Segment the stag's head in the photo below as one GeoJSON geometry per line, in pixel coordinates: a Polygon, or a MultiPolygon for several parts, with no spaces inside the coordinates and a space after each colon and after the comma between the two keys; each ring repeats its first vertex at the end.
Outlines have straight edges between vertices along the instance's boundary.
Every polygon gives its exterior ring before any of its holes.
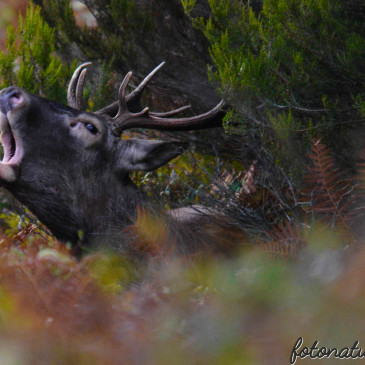
{"type": "Polygon", "coordinates": [[[208,113],[188,118],[171,118],[171,116],[185,109],[185,107],[166,113],[153,113],[140,105],[141,94],[151,78],[163,64],[151,72],[132,93],[126,95],[126,89],[132,74],[128,73],[120,87],[118,101],[97,112],[87,112],[82,110],[83,98],[83,87],[88,63],[80,66],[75,72],[71,80],[68,91],[68,107],[32,94],[16,86],[9,87],[0,91],[0,125],[4,154],[0,167],[0,183],[32,211],[61,240],[77,242],[80,230],[87,235],[116,227],[120,228],[132,220],[136,206],[140,204],[140,196],[137,189],[128,176],[131,170],[151,171],[166,163],[183,152],[188,147],[186,143],[174,141],[165,142],[153,140],[125,139],[120,138],[123,131],[134,127],[165,130],[187,130],[213,127],[220,123],[220,104],[208,113]]]}

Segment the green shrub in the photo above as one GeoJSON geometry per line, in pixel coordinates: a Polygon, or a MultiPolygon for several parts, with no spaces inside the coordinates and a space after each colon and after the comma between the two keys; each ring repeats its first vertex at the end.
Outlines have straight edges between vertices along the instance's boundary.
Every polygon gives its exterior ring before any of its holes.
{"type": "Polygon", "coordinates": [[[7,30],[6,50],[0,53],[0,89],[15,84],[23,88],[32,93],[40,94],[54,100],[62,102],[66,102],[67,83],[76,65],[66,66],[55,52],[55,31],[46,24],[40,14],[40,8],[30,4],[25,17],[19,16],[19,24],[17,30],[10,26],[7,30]]]}
{"type": "MultiPolygon", "coordinates": [[[[341,153],[351,143],[345,132],[360,123],[364,109],[365,87],[365,69],[363,60],[365,56],[365,7],[363,2],[350,0],[265,0],[260,11],[254,11],[252,7],[259,2],[232,0],[209,0],[212,15],[208,18],[193,18],[194,25],[202,30],[210,43],[210,51],[214,64],[209,73],[211,80],[219,89],[225,99],[235,110],[226,120],[226,125],[230,130],[245,136],[254,136],[281,159],[285,159],[290,154],[299,158],[308,147],[308,143],[297,144],[296,138],[304,142],[321,132],[329,146],[336,147],[337,152],[342,148],[341,153]],[[288,151],[289,140],[295,146],[288,151]]],[[[186,11],[191,14],[195,4],[195,0],[182,0],[186,11]]]]}

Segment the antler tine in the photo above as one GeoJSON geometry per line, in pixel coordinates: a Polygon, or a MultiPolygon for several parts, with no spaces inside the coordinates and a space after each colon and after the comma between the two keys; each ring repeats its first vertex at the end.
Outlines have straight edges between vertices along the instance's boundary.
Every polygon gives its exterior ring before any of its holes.
{"type": "Polygon", "coordinates": [[[151,117],[152,116],[161,117],[166,117],[175,115],[184,111],[192,107],[190,106],[192,105],[187,105],[182,107],[166,112],[159,113],[157,112],[150,112],[151,117]]]}
{"type": "Polygon", "coordinates": [[[132,72],[128,72],[123,81],[119,89],[118,98],[119,106],[117,115],[112,119],[115,120],[122,120],[130,118],[134,118],[139,117],[145,114],[148,114],[149,109],[147,108],[143,109],[141,112],[135,113],[131,113],[128,109],[127,104],[126,89],[130,80],[132,76],[132,72]]]}
{"type": "Polygon", "coordinates": [[[115,118],[114,117],[112,130],[114,134],[118,136],[125,130],[133,128],[143,128],[170,131],[180,131],[204,129],[222,126],[222,119],[225,113],[222,109],[224,105],[223,99],[216,107],[205,113],[193,117],[183,118],[165,118],[156,116],[148,112],[148,108],[144,109],[142,112],[135,114],[129,112],[125,115],[121,115],[115,118]]]}
{"type": "Polygon", "coordinates": [[[91,65],[91,62],[88,62],[81,65],[77,68],[73,74],[68,89],[67,98],[69,106],[79,110],[83,109],[83,94],[85,78],[88,66],[91,65]]]}
{"type": "Polygon", "coordinates": [[[166,62],[164,61],[158,65],[155,69],[150,72],[138,86],[132,93],[128,95],[128,100],[126,101],[130,102],[139,100],[141,96],[143,91],[149,82],[158,71],[164,66],[166,62]]]}
{"type": "MultiPolygon", "coordinates": [[[[158,65],[155,69],[150,72],[137,87],[134,91],[127,95],[125,99],[126,101],[129,105],[133,104],[137,104],[137,108],[138,106],[141,110],[141,106],[139,105],[141,94],[142,96],[143,91],[149,82],[158,71],[163,67],[166,62],[164,60],[162,63],[158,65]]],[[[116,114],[119,107],[119,101],[117,101],[97,111],[96,113],[101,114],[107,114],[111,116],[115,115],[116,114]]]]}
{"type": "Polygon", "coordinates": [[[118,112],[115,118],[119,118],[122,114],[128,112],[128,110],[126,104],[126,89],[130,80],[132,76],[132,72],[128,72],[120,86],[118,94],[118,103],[119,107],[118,108],[118,112]]]}

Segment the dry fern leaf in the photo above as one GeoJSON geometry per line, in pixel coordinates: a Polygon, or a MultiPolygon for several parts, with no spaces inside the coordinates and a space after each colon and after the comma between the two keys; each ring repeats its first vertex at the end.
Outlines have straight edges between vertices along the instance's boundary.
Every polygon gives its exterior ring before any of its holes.
{"type": "Polygon", "coordinates": [[[305,242],[302,236],[300,228],[297,222],[286,221],[284,224],[280,223],[276,226],[273,226],[271,231],[266,232],[268,236],[272,238],[272,241],[261,242],[260,247],[267,253],[274,257],[280,257],[297,258],[301,249],[305,244],[305,242]]]}
{"type": "Polygon", "coordinates": [[[348,215],[351,204],[356,200],[356,196],[353,183],[351,179],[347,179],[343,177],[343,173],[337,168],[328,148],[318,139],[312,146],[312,151],[309,155],[313,165],[308,168],[309,172],[305,178],[308,187],[304,192],[306,199],[310,206],[309,212],[319,213],[333,228],[338,221],[348,228],[349,215],[348,215]]]}
{"type": "Polygon", "coordinates": [[[242,195],[246,195],[255,194],[257,191],[256,182],[255,180],[257,175],[256,166],[257,161],[255,160],[249,167],[245,172],[241,171],[237,171],[233,168],[230,170],[224,169],[220,175],[217,180],[210,185],[211,189],[210,194],[213,196],[218,193],[219,193],[220,189],[231,189],[235,191],[236,198],[240,199],[242,195]]]}
{"type": "Polygon", "coordinates": [[[364,149],[360,151],[359,157],[360,161],[357,164],[358,174],[357,179],[360,183],[361,184],[361,188],[364,189],[365,187],[365,149],[364,149]]]}
{"type": "Polygon", "coordinates": [[[357,175],[354,180],[356,181],[357,185],[355,186],[356,192],[356,198],[353,203],[351,211],[349,211],[348,215],[350,219],[352,224],[356,230],[360,228],[362,230],[363,223],[365,216],[365,148],[360,152],[359,157],[360,161],[357,164],[357,175]]]}

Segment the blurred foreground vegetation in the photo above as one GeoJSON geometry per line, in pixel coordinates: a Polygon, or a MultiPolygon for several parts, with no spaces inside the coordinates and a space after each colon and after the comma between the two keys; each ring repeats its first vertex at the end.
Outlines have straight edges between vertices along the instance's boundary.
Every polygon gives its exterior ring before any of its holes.
{"type": "MultiPolygon", "coordinates": [[[[227,259],[220,258],[156,257],[147,265],[136,266],[117,254],[100,253],[86,256],[78,262],[64,245],[42,237],[29,226],[11,240],[3,235],[1,242],[0,264],[0,317],[1,337],[0,358],[2,364],[202,364],[287,364],[293,347],[299,337],[303,337],[305,345],[310,347],[316,339],[320,345],[333,348],[351,347],[356,340],[363,341],[365,253],[362,242],[354,243],[349,236],[335,230],[328,230],[319,224],[306,232],[306,246],[296,261],[284,257],[274,259],[258,246],[238,254],[235,258],[227,259]]],[[[337,359],[331,358],[322,363],[333,364],[337,359]]]]}
{"type": "MultiPolygon", "coordinates": [[[[139,217],[133,228],[136,238],[133,243],[147,252],[148,260],[138,263],[115,252],[92,253],[77,261],[69,246],[55,241],[35,218],[14,203],[9,196],[2,196],[2,231],[0,239],[0,364],[288,364],[294,344],[300,336],[308,348],[318,339],[319,346],[349,348],[358,340],[365,347],[363,322],[365,294],[364,287],[365,253],[363,223],[364,181],[365,171],[361,138],[352,141],[349,136],[362,133],[361,123],[364,117],[364,5],[356,1],[267,0],[263,2],[209,1],[210,14],[198,18],[194,12],[195,1],[183,0],[185,10],[207,38],[213,63],[210,69],[211,80],[231,105],[225,124],[229,137],[222,130],[212,145],[224,139],[237,152],[232,160],[219,150],[203,149],[193,145],[191,152],[153,173],[134,175],[134,180],[154,199],[168,208],[176,205],[205,204],[222,212],[248,235],[233,257],[181,257],[160,255],[158,237],[162,237],[165,228],[147,214],[139,217]],[[160,233],[151,240],[148,235],[152,226],[160,233]]],[[[8,28],[6,49],[0,56],[0,87],[15,83],[32,91],[64,103],[67,83],[77,61],[62,55],[62,29],[73,16],[67,1],[61,1],[56,11],[69,8],[64,25],[60,20],[53,29],[42,18],[41,9],[31,5],[25,17],[20,17],[18,28],[8,28]]],[[[90,109],[102,103],[113,91],[120,76],[106,62],[85,94],[90,109]]],[[[127,14],[144,19],[149,9],[143,2],[121,1],[127,14]]],[[[84,28],[82,51],[91,56],[95,50],[86,37],[97,30],[84,28]]],[[[142,28],[130,28],[131,33],[154,25],[144,21],[142,28]]],[[[140,33],[131,38],[123,32],[121,41],[143,37],[140,33]]],[[[54,2],[50,0],[46,13],[49,19],[54,2]]],[[[79,26],[75,22],[69,30],[68,37],[79,26]]],[[[320,362],[330,364],[340,361],[332,358],[320,362]]],[[[102,2],[86,2],[90,9],[102,2]]]]}

